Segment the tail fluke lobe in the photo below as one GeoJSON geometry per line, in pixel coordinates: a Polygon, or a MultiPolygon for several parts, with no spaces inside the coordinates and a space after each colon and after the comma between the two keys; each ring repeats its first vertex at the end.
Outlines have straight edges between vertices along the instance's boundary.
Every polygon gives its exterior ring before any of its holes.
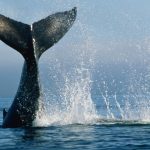
{"type": "Polygon", "coordinates": [[[25,58],[27,54],[28,56],[28,51],[32,46],[31,30],[29,25],[19,22],[16,21],[12,19],[6,17],[2,15],[0,15],[0,40],[1,40],[5,43],[11,47],[15,49],[19,52],[20,52],[25,58]]]}
{"type": "Polygon", "coordinates": [[[69,11],[61,12],[51,15],[46,18],[34,23],[32,26],[32,37],[33,35],[35,49],[37,50],[36,53],[38,57],[38,59],[41,55],[43,53],[49,48],[59,41],[71,27],[73,24],[76,18],[76,8],[73,8],[73,9],[69,11]]]}
{"type": "Polygon", "coordinates": [[[56,13],[47,17],[47,18],[41,20],[32,24],[32,26],[22,23],[6,17],[2,15],[0,15],[0,40],[1,40],[5,43],[11,47],[15,49],[23,55],[26,60],[29,60],[35,57],[35,53],[38,60],[42,54],[43,53],[49,48],[59,41],[71,27],[73,24],[76,18],[76,8],[71,9],[73,10],[62,12],[56,13]]]}

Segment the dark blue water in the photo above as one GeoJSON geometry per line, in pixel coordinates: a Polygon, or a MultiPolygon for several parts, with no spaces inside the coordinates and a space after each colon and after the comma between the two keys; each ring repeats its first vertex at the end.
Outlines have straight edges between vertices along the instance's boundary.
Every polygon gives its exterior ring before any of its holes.
{"type": "MultiPolygon", "coordinates": [[[[91,150],[108,149],[121,149],[125,150],[127,149],[131,150],[134,149],[138,150],[145,149],[150,149],[150,124],[146,123],[130,121],[98,121],[91,124],[80,124],[62,125],[58,125],[46,127],[25,128],[11,129],[6,129],[0,128],[0,149],[32,149],[30,150],[37,149],[55,149],[59,150],[66,149],[87,149],[91,150]]],[[[6,109],[10,105],[11,99],[4,99],[0,101],[0,111],[4,106],[6,109]]],[[[2,124],[2,110],[0,113],[0,124],[2,124]]],[[[103,109],[100,106],[99,109],[103,109]]]]}

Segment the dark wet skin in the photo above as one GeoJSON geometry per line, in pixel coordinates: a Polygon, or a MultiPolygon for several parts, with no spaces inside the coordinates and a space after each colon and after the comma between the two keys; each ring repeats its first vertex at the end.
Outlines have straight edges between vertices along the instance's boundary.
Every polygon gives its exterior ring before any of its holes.
{"type": "Polygon", "coordinates": [[[76,16],[76,8],[72,9],[72,10],[51,15],[44,19],[34,23],[32,26],[15,21],[4,16],[0,14],[0,39],[5,43],[16,50],[21,53],[25,60],[19,87],[13,102],[7,113],[5,115],[2,127],[6,128],[10,128],[23,127],[32,126],[33,121],[36,117],[36,114],[39,109],[39,103],[42,98],[42,94],[39,79],[38,62],[40,57],[45,51],[56,43],[61,39],[74,23],[76,16]]]}

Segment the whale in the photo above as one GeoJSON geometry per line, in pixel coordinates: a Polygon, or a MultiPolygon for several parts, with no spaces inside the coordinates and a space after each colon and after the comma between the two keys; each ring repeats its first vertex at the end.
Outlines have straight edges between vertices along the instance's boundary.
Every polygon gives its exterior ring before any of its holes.
{"type": "Polygon", "coordinates": [[[23,67],[19,86],[16,94],[8,111],[7,112],[4,108],[3,115],[4,113],[2,127],[5,128],[31,127],[32,127],[37,116],[38,112],[42,107],[42,101],[43,97],[41,85],[40,81],[38,63],[40,58],[43,53],[59,41],[67,32],[72,26],[76,19],[77,13],[77,8],[75,7],[72,9],[67,11],[61,12],[57,12],[51,15],[30,25],[14,20],[3,15],[0,15],[0,40],[17,51],[22,55],[24,59],[24,63],[23,67]]]}

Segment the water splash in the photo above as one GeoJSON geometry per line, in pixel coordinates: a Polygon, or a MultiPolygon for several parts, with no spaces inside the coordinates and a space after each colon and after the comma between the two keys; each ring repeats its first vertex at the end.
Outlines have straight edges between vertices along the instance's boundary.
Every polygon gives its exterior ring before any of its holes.
{"type": "Polygon", "coordinates": [[[72,74],[72,78],[70,78],[70,75],[64,77],[65,83],[64,81],[64,86],[60,91],[60,101],[54,103],[54,101],[57,101],[58,96],[54,97],[57,99],[53,100],[47,95],[48,93],[45,95],[46,99],[45,111],[42,111],[44,110],[38,112],[38,116],[36,120],[35,125],[42,126],[55,125],[76,124],[90,124],[95,122],[99,117],[97,113],[95,105],[92,100],[91,95],[91,85],[92,83],[89,70],[85,68],[81,67],[82,68],[76,68],[72,74]]]}
{"type": "Polygon", "coordinates": [[[124,110],[126,112],[124,117],[125,119],[134,120],[132,119],[137,120],[145,122],[150,122],[150,93],[148,88],[149,80],[149,76],[148,79],[146,74],[146,76],[142,74],[137,76],[137,74],[135,70],[132,74],[132,77],[130,79],[130,85],[128,90],[129,94],[126,96],[126,100],[124,110]]]}
{"type": "Polygon", "coordinates": [[[118,100],[117,99],[117,95],[115,93],[114,98],[115,102],[118,110],[120,114],[122,120],[124,117],[124,111],[121,106],[118,100]]]}
{"type": "Polygon", "coordinates": [[[66,113],[70,114],[67,116],[67,122],[70,121],[70,123],[82,123],[82,124],[86,123],[90,123],[94,121],[98,116],[96,111],[95,106],[92,100],[91,95],[91,86],[92,82],[90,78],[90,73],[88,69],[84,68],[80,67],[82,68],[77,68],[75,71],[75,73],[77,77],[73,82],[67,79],[66,77],[66,83],[63,96],[64,96],[65,103],[68,108],[68,112],[66,113]]]}
{"type": "Polygon", "coordinates": [[[115,119],[113,118],[115,118],[113,113],[111,111],[109,98],[107,86],[105,82],[106,81],[103,82],[105,90],[104,92],[106,93],[102,94],[104,93],[101,93],[105,104],[106,105],[107,113],[107,118],[115,119]]]}
{"type": "MultiPolygon", "coordinates": [[[[49,90],[45,93],[45,101],[46,107],[45,111],[42,116],[38,121],[38,125],[44,126],[55,125],[59,125],[74,124],[78,123],[83,124],[94,123],[94,124],[98,122],[103,123],[119,123],[117,122],[125,123],[150,122],[150,97],[149,86],[150,80],[149,76],[138,72],[134,69],[134,65],[129,63],[128,70],[121,69],[122,72],[118,72],[123,76],[127,74],[129,76],[125,76],[128,80],[128,82],[124,80],[118,80],[118,74],[115,74],[116,76],[108,72],[105,73],[100,71],[93,71],[95,68],[95,63],[93,58],[96,52],[95,49],[91,43],[91,38],[86,38],[84,44],[80,47],[76,46],[72,48],[81,50],[79,57],[76,64],[74,65],[74,69],[66,68],[65,64],[61,63],[61,59],[57,59],[55,54],[55,61],[51,62],[56,66],[51,65],[51,74],[54,74],[51,80],[53,89],[49,90]],[[94,102],[97,98],[98,99],[96,103],[101,108],[96,109],[94,102]],[[98,74],[100,75],[98,79],[93,79],[94,74],[98,74]],[[92,92],[92,87],[95,92],[97,97],[96,99],[92,92]],[[100,89],[95,89],[97,83],[99,88],[100,89]],[[92,55],[90,55],[90,47],[92,50],[92,55]],[[89,64],[87,66],[87,59],[89,64]]],[[[109,68],[103,68],[104,70],[109,68]]],[[[84,34],[86,33],[84,30],[84,34]]]]}
{"type": "Polygon", "coordinates": [[[131,82],[128,88],[128,94],[122,95],[117,95],[116,93],[112,95],[107,94],[110,93],[109,88],[106,82],[103,82],[103,88],[102,86],[100,87],[104,89],[102,90],[104,91],[100,91],[101,95],[101,99],[100,96],[98,97],[100,101],[103,101],[104,105],[101,109],[100,112],[102,114],[101,117],[102,118],[106,120],[107,118],[107,124],[109,120],[111,123],[116,121],[127,122],[145,123],[149,123],[150,121],[150,96],[148,91],[144,89],[142,89],[142,84],[139,79],[135,78],[135,74],[133,78],[131,78],[131,82]],[[134,81],[133,79],[134,77],[134,81]]]}

